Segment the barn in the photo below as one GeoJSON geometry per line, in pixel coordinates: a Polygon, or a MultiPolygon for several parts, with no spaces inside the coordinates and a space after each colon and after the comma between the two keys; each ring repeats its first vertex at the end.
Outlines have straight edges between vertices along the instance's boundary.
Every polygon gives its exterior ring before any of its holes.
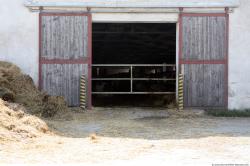
{"type": "Polygon", "coordinates": [[[23,71],[31,76],[39,88],[53,95],[63,95],[70,106],[79,106],[80,99],[80,79],[82,75],[86,81],[86,100],[88,108],[99,104],[128,103],[132,105],[149,103],[154,100],[165,99],[161,104],[167,103],[177,103],[179,99],[178,95],[183,88],[183,103],[185,108],[218,108],[241,109],[250,108],[250,78],[249,74],[250,68],[249,62],[250,58],[250,18],[250,2],[245,0],[102,0],[21,0],[4,1],[0,7],[0,18],[2,23],[0,27],[0,60],[12,62],[20,66],[23,71]],[[180,83],[180,78],[183,78],[183,84],[180,83]]]}

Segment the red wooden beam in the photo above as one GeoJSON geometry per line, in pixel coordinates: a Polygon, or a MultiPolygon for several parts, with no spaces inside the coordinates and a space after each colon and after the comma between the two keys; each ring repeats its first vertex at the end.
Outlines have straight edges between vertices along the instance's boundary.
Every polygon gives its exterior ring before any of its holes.
{"type": "Polygon", "coordinates": [[[180,12],[178,20],[179,24],[179,66],[178,64],[179,74],[181,71],[181,65],[180,61],[182,58],[182,50],[183,44],[182,46],[183,35],[182,20],[183,12],[182,14],[183,8],[180,8],[179,10],[180,12]]]}
{"type": "Polygon", "coordinates": [[[42,17],[40,12],[39,15],[39,39],[37,40],[39,40],[38,44],[39,42],[39,56],[38,60],[39,58],[38,71],[38,87],[40,91],[42,88],[42,78],[41,74],[42,70],[41,57],[42,41],[41,43],[42,37],[42,33],[41,29],[42,25],[42,17]]]}
{"type": "Polygon", "coordinates": [[[92,17],[90,13],[88,16],[88,55],[89,59],[88,68],[88,95],[87,93],[88,99],[88,104],[87,102],[88,109],[92,109],[92,17]]]}
{"type": "Polygon", "coordinates": [[[226,37],[225,42],[226,42],[225,44],[225,48],[226,52],[225,50],[226,65],[225,68],[226,66],[225,73],[226,71],[225,78],[225,104],[226,108],[228,109],[228,98],[229,78],[228,74],[229,66],[228,68],[229,63],[228,59],[229,51],[229,16],[228,11],[229,13],[229,8],[225,8],[226,25],[226,32],[225,39],[226,37]]]}
{"type": "Polygon", "coordinates": [[[180,64],[225,64],[228,62],[225,60],[180,60],[180,64]]]}
{"type": "Polygon", "coordinates": [[[43,16],[89,16],[89,13],[85,12],[77,12],[71,13],[73,12],[69,13],[71,12],[63,13],[51,13],[53,12],[49,13],[45,13],[41,12],[40,14],[43,16]]]}
{"type": "Polygon", "coordinates": [[[182,13],[182,16],[185,17],[225,17],[225,13],[182,13]]]}
{"type": "Polygon", "coordinates": [[[50,59],[40,58],[41,65],[42,64],[84,64],[89,63],[89,58],[75,59],[50,59]]]}

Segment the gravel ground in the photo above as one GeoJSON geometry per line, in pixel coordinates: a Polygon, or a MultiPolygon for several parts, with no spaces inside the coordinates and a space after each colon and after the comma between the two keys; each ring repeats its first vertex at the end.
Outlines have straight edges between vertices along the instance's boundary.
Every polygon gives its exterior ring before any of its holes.
{"type": "Polygon", "coordinates": [[[155,164],[176,165],[201,165],[224,164],[250,164],[250,119],[246,118],[220,118],[205,116],[199,111],[188,111],[181,113],[177,113],[173,110],[130,108],[95,108],[93,111],[82,113],[77,112],[73,113],[73,120],[68,121],[64,120],[47,120],[47,124],[52,128],[55,134],[45,135],[41,137],[23,140],[18,142],[8,141],[0,141],[0,164],[55,164],[60,165],[64,164],[101,165],[151,165],[155,164]]]}

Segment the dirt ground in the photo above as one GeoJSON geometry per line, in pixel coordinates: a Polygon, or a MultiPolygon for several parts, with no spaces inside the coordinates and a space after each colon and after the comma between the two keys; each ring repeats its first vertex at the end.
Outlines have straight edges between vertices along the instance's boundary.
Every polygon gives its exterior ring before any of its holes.
{"type": "Polygon", "coordinates": [[[158,164],[165,165],[201,165],[224,164],[250,164],[250,119],[244,118],[220,118],[205,116],[199,110],[196,114],[188,110],[184,113],[176,113],[173,111],[167,111],[163,109],[135,108],[94,108],[94,110],[82,113],[77,110],[73,110],[73,120],[46,120],[47,124],[53,130],[54,134],[47,134],[40,137],[24,139],[18,142],[8,141],[0,141],[0,164],[56,164],[60,165],[64,164],[101,165],[154,165],[158,164]]]}

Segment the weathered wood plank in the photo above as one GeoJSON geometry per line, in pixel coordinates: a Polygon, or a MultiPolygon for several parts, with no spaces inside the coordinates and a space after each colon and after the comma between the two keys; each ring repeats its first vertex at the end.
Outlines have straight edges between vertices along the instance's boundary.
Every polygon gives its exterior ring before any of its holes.
{"type": "Polygon", "coordinates": [[[189,107],[223,107],[225,103],[225,66],[222,64],[194,64],[190,65],[184,65],[184,106],[189,107]]]}
{"type": "MultiPolygon", "coordinates": [[[[88,56],[88,16],[71,15],[69,16],[57,16],[53,15],[49,16],[42,16],[41,25],[41,29],[42,35],[40,40],[42,45],[41,52],[41,57],[48,60],[55,59],[62,59],[66,60],[77,59],[88,56]]],[[[80,75],[85,74],[87,78],[88,71],[87,64],[65,64],[42,64],[42,70],[41,74],[42,78],[41,87],[51,95],[61,96],[65,97],[67,101],[69,106],[79,106],[80,75]]]]}
{"type": "Polygon", "coordinates": [[[224,98],[225,90],[225,66],[222,64],[211,65],[206,64],[205,66],[204,64],[204,104],[203,102],[204,107],[220,107],[225,106],[225,96],[224,98]]]}
{"type": "Polygon", "coordinates": [[[226,27],[226,18],[224,17],[183,17],[183,52],[183,59],[186,60],[223,60],[225,57],[225,47],[226,41],[225,43],[226,27]]]}
{"type": "Polygon", "coordinates": [[[79,106],[80,76],[85,73],[87,77],[87,64],[43,64],[42,67],[42,76],[43,80],[42,84],[43,90],[44,90],[50,94],[50,95],[63,96],[65,97],[70,107],[71,106],[79,106]]]}
{"type": "Polygon", "coordinates": [[[203,64],[202,60],[225,60],[225,48],[226,40],[225,42],[226,30],[226,18],[222,16],[217,17],[183,17],[183,49],[182,59],[187,60],[201,60],[200,64],[188,64],[184,65],[184,107],[225,107],[226,100],[225,96],[226,84],[226,64],[203,64]]]}
{"type": "Polygon", "coordinates": [[[191,65],[184,65],[184,106],[187,107],[199,107],[203,105],[204,95],[204,83],[203,85],[204,77],[204,65],[200,64],[195,64],[191,65]]]}
{"type": "Polygon", "coordinates": [[[88,32],[87,29],[88,20],[87,16],[42,16],[42,28],[41,26],[42,33],[42,57],[48,59],[77,59],[81,57],[86,57],[87,55],[88,32]]]}

